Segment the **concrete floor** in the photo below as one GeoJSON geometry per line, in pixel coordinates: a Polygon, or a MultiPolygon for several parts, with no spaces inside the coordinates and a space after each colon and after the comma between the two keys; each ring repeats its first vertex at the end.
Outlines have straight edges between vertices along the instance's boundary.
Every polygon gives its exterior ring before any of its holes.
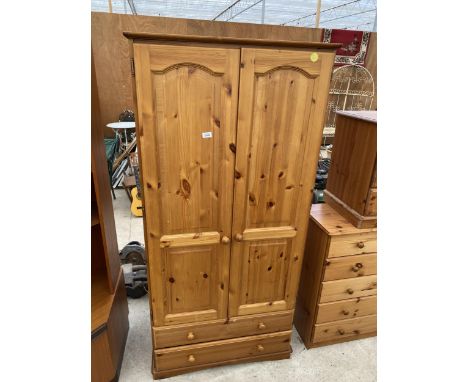
{"type": "MultiPolygon", "coordinates": [[[[180,382],[184,381],[199,382],[222,382],[252,381],[261,382],[265,381],[294,382],[310,381],[315,382],[367,382],[376,381],[376,338],[371,338],[306,350],[295,328],[292,337],[292,347],[293,351],[290,359],[286,360],[251,363],[213,368],[165,379],[168,382],[180,382]]],[[[130,328],[120,375],[120,382],[139,382],[152,381],[151,366],[151,356],[152,348],[150,327],[149,304],[147,296],[136,300],[128,298],[130,328]]],[[[116,200],[114,200],[114,209],[118,243],[120,249],[130,241],[136,240],[144,244],[143,225],[142,219],[133,217],[130,212],[130,202],[123,190],[116,190],[116,200]]]]}

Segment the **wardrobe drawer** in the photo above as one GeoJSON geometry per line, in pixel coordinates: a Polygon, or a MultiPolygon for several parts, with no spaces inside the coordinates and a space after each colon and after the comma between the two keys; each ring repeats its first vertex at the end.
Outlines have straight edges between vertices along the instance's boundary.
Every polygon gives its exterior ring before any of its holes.
{"type": "Polygon", "coordinates": [[[377,275],[365,276],[357,278],[322,282],[322,288],[320,300],[320,303],[349,299],[355,297],[361,297],[365,296],[376,295],[377,291],[377,275]]]}
{"type": "Polygon", "coordinates": [[[376,232],[364,232],[366,233],[353,234],[349,235],[333,236],[331,237],[328,255],[328,258],[360,254],[377,252],[377,237],[376,232]]]}
{"type": "Polygon", "coordinates": [[[156,370],[161,371],[203,365],[235,359],[239,359],[268,354],[290,351],[290,338],[291,330],[277,333],[273,333],[247,337],[224,340],[193,345],[182,346],[171,348],[155,350],[156,370]]]}
{"type": "Polygon", "coordinates": [[[291,310],[286,312],[252,315],[241,317],[233,317],[228,322],[219,320],[202,323],[160,327],[153,327],[154,344],[156,349],[189,344],[239,337],[290,330],[292,325],[293,313],[291,310]]]}
{"type": "Polygon", "coordinates": [[[315,326],[313,341],[314,343],[337,340],[348,339],[352,339],[352,337],[356,337],[361,335],[375,332],[377,328],[377,315],[367,316],[344,320],[328,323],[316,325],[315,326]]]}
{"type": "Polygon", "coordinates": [[[316,321],[317,324],[334,321],[370,315],[377,314],[377,296],[370,296],[368,297],[360,297],[352,299],[318,304],[318,311],[316,321]]]}
{"type": "Polygon", "coordinates": [[[327,281],[371,275],[375,275],[377,272],[377,258],[376,254],[367,254],[363,255],[359,255],[333,258],[326,260],[325,272],[323,281],[327,281]]]}

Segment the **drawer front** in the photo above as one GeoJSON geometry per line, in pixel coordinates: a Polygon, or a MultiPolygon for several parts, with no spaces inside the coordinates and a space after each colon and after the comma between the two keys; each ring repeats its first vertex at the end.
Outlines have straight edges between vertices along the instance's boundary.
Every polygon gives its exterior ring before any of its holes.
{"type": "Polygon", "coordinates": [[[377,274],[377,258],[376,254],[367,254],[363,255],[359,255],[333,258],[326,260],[325,267],[325,272],[323,281],[327,281],[373,275],[377,274]]]}
{"type": "Polygon", "coordinates": [[[291,331],[283,332],[238,338],[194,345],[181,346],[173,348],[155,350],[156,370],[161,371],[208,364],[235,359],[240,359],[255,356],[289,351],[290,347],[290,339],[291,331]]]}
{"type": "Polygon", "coordinates": [[[326,302],[336,301],[353,298],[376,295],[377,291],[377,275],[365,276],[357,278],[322,282],[322,288],[320,301],[321,303],[326,302]]]}
{"type": "Polygon", "coordinates": [[[366,232],[366,233],[347,235],[335,236],[331,237],[328,255],[328,258],[345,256],[369,253],[373,253],[377,252],[377,239],[376,232],[366,232]]]}
{"type": "Polygon", "coordinates": [[[187,324],[174,326],[160,327],[153,327],[154,344],[156,349],[218,340],[239,337],[290,330],[292,325],[293,313],[291,310],[286,312],[252,315],[241,317],[233,317],[227,322],[223,320],[213,321],[196,324],[187,324]]]}
{"type": "Polygon", "coordinates": [[[318,312],[316,322],[318,324],[352,318],[365,316],[369,315],[373,315],[377,313],[377,296],[370,296],[368,297],[360,297],[352,299],[326,303],[320,303],[318,306],[318,312]]]}
{"type": "Polygon", "coordinates": [[[376,332],[377,328],[377,315],[370,315],[372,316],[367,316],[344,320],[328,323],[316,325],[315,326],[313,341],[315,343],[344,339],[349,339],[364,334],[376,332]]]}

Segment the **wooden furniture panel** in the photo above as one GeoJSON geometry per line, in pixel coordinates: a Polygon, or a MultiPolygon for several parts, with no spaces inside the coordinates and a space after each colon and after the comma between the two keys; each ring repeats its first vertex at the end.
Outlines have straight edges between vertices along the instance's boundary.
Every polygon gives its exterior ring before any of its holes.
{"type": "MultiPolygon", "coordinates": [[[[99,91],[102,95],[100,102],[103,126],[109,122],[114,121],[125,107],[134,110],[135,106],[131,90],[131,81],[129,59],[130,54],[127,39],[122,35],[123,31],[143,32],[150,33],[195,34],[252,38],[267,38],[273,40],[321,41],[323,29],[259,24],[228,22],[211,22],[207,20],[202,20],[133,15],[99,12],[91,12],[91,35],[95,58],[99,91]]],[[[376,56],[377,46],[377,33],[371,33],[366,57],[365,66],[371,73],[377,86],[376,56]]],[[[376,105],[377,95],[377,87],[373,104],[376,105]]]]}
{"type": "Polygon", "coordinates": [[[376,188],[377,132],[377,111],[342,111],[337,112],[335,133],[332,158],[329,171],[325,193],[325,201],[330,204],[354,224],[357,228],[376,227],[376,208],[377,192],[376,188]]]}
{"type": "Polygon", "coordinates": [[[144,200],[145,215],[145,222],[147,233],[147,252],[154,261],[152,267],[153,313],[156,325],[163,325],[226,318],[227,312],[229,269],[232,193],[234,166],[234,154],[230,147],[234,145],[237,108],[239,49],[161,45],[140,43],[134,45],[136,81],[136,90],[138,101],[138,127],[144,200]]]}
{"type": "Polygon", "coordinates": [[[135,78],[135,98],[138,104],[136,128],[140,159],[146,250],[148,254],[153,334],[153,373],[158,378],[222,364],[289,357],[291,324],[301,265],[308,217],[306,212],[310,205],[316,162],[309,158],[318,158],[332,66],[337,45],[292,41],[278,41],[217,36],[178,35],[135,33],[125,33],[132,41],[135,78]]]}
{"type": "Polygon", "coordinates": [[[91,82],[92,97],[91,144],[91,381],[96,382],[107,382],[118,379],[128,331],[128,310],[125,285],[118,255],[118,250],[108,171],[104,145],[104,137],[99,116],[99,100],[96,82],[93,57],[92,55],[91,82]]]}
{"type": "Polygon", "coordinates": [[[243,337],[255,334],[273,333],[276,332],[290,330],[292,322],[292,311],[281,312],[230,318],[228,322],[219,320],[192,324],[186,324],[174,326],[160,327],[153,327],[153,336],[156,349],[212,341],[237,337],[243,337]]]}
{"type": "Polygon", "coordinates": [[[303,51],[243,48],[241,56],[240,91],[234,194],[233,236],[235,240],[232,245],[229,312],[230,316],[263,313],[294,308],[305,237],[307,215],[297,212],[309,208],[311,195],[310,191],[313,181],[309,171],[314,171],[316,163],[305,158],[317,158],[321,135],[323,117],[334,53],[318,51],[318,60],[312,63],[310,56],[313,50],[303,51]]]}
{"type": "Polygon", "coordinates": [[[314,343],[329,341],[339,340],[339,341],[352,339],[360,335],[367,334],[375,334],[377,329],[377,315],[370,315],[368,316],[360,317],[328,323],[321,324],[315,326],[314,337],[314,343]]]}
{"type": "Polygon", "coordinates": [[[377,273],[377,258],[376,254],[367,254],[363,255],[359,255],[342,257],[330,258],[325,262],[325,271],[323,279],[325,281],[359,277],[363,276],[374,275],[377,273]]]}
{"type": "Polygon", "coordinates": [[[357,234],[338,236],[331,238],[329,251],[328,254],[328,258],[361,254],[371,253],[375,253],[377,250],[377,241],[375,232],[365,232],[357,234]]]}
{"type": "Polygon", "coordinates": [[[370,216],[376,216],[377,214],[377,189],[375,188],[370,188],[368,193],[366,205],[364,214],[370,216]]]}
{"type": "Polygon", "coordinates": [[[364,330],[346,323],[353,318],[361,318],[365,320],[377,313],[376,309],[377,277],[376,228],[357,229],[327,203],[312,205],[300,284],[294,318],[294,323],[307,348],[375,335],[375,330],[366,329],[369,325],[365,324],[364,330]],[[348,333],[350,328],[359,332],[352,334],[348,333]],[[368,250],[372,253],[362,253],[368,250]],[[319,335],[317,330],[323,330],[319,335]],[[342,327],[340,323],[347,324],[342,327]],[[362,245],[356,246],[362,241],[362,245]]]}
{"type": "Polygon", "coordinates": [[[375,295],[377,292],[377,279],[376,274],[372,276],[367,276],[351,279],[346,279],[323,282],[320,302],[327,302],[345,299],[352,297],[361,297],[371,295],[375,295]]]}
{"type": "Polygon", "coordinates": [[[377,296],[370,296],[368,297],[360,297],[347,300],[343,300],[335,302],[324,303],[318,304],[318,311],[316,321],[317,324],[334,321],[370,315],[377,314],[377,296]]]}
{"type": "Polygon", "coordinates": [[[218,341],[193,345],[181,346],[174,348],[155,350],[156,366],[157,371],[161,371],[224,361],[231,359],[239,359],[246,358],[258,355],[279,353],[289,351],[290,347],[289,343],[291,331],[282,332],[218,341]]]}

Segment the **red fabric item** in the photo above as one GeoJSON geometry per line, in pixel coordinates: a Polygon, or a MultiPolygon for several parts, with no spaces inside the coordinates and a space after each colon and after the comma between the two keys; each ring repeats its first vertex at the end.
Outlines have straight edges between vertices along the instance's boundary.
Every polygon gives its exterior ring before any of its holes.
{"type": "Polygon", "coordinates": [[[338,49],[335,59],[335,66],[347,65],[351,64],[360,65],[364,65],[367,53],[367,49],[370,37],[370,32],[349,30],[331,29],[324,29],[323,34],[322,41],[330,43],[341,43],[342,47],[338,49]]]}

